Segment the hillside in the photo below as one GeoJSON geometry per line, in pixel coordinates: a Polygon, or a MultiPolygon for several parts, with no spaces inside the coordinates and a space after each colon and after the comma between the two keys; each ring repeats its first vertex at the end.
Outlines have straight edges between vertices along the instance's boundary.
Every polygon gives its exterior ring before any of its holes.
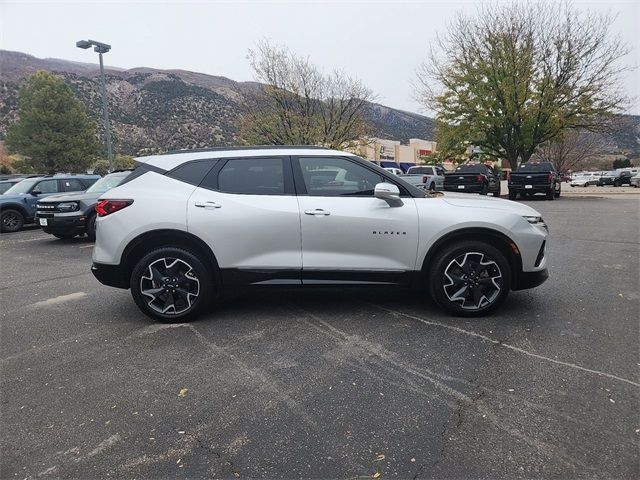
{"type": "MultiPolygon", "coordinates": [[[[148,150],[190,148],[238,144],[238,122],[246,96],[260,86],[253,82],[237,82],[227,78],[180,70],[159,70],[147,68],[122,69],[107,67],[106,72],[114,150],[119,153],[135,154],[148,150]]],[[[51,71],[63,76],[86,105],[89,113],[102,129],[99,69],[97,65],[56,59],[41,59],[19,52],[0,51],[0,139],[4,136],[7,126],[16,119],[17,97],[20,83],[31,74],[39,70],[51,71]]],[[[427,117],[398,110],[377,104],[371,104],[367,114],[375,136],[406,141],[410,138],[433,139],[433,120],[427,117]]]]}

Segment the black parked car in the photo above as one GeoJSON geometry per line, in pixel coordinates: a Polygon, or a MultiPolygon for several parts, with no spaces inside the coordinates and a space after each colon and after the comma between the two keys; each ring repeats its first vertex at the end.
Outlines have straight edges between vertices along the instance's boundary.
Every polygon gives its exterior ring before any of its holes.
{"type": "Polygon", "coordinates": [[[91,241],[95,240],[95,225],[96,213],[95,208],[99,196],[108,190],[120,184],[131,172],[127,170],[112,173],[100,179],[84,192],[62,195],[50,196],[37,202],[37,220],[44,232],[51,234],[58,238],[65,239],[72,238],[78,235],[86,234],[91,241]]]}
{"type": "Polygon", "coordinates": [[[454,172],[445,174],[444,187],[444,191],[453,191],[469,193],[479,193],[484,196],[491,192],[495,197],[500,197],[500,177],[490,166],[483,164],[475,163],[477,164],[467,164],[459,166],[454,172]]]}
{"type": "Polygon", "coordinates": [[[613,172],[609,175],[603,176],[598,180],[598,186],[611,185],[618,187],[623,185],[627,185],[631,186],[631,179],[634,175],[629,171],[622,171],[618,172],[613,172]]]}
{"type": "Polygon", "coordinates": [[[549,201],[561,196],[561,178],[551,162],[527,162],[520,165],[516,171],[511,173],[508,177],[509,199],[514,201],[519,193],[523,197],[532,195],[538,193],[544,193],[549,201]]]}

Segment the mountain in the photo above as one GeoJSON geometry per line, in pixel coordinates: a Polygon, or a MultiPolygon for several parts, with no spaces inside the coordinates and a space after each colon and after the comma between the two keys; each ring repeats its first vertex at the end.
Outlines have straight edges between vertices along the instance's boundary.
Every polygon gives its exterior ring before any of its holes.
{"type": "MultiPolygon", "coordinates": [[[[244,100],[262,86],[255,82],[237,82],[228,78],[181,70],[162,70],[144,67],[125,70],[107,66],[106,73],[114,151],[125,154],[137,154],[149,151],[231,145],[238,144],[238,123],[244,100]]],[[[89,114],[102,130],[102,100],[98,65],[57,59],[40,59],[24,53],[0,50],[0,140],[4,137],[8,125],[17,119],[17,101],[19,86],[28,76],[40,69],[62,75],[86,106],[89,114]]],[[[405,143],[411,138],[434,139],[434,121],[428,117],[395,109],[378,104],[370,104],[367,113],[373,136],[398,140],[405,143]]],[[[640,158],[640,115],[620,115],[615,130],[602,144],[606,145],[602,154],[640,158]]]]}
{"type": "MultiPolygon", "coordinates": [[[[109,101],[109,109],[114,149],[118,153],[136,154],[146,151],[238,144],[238,123],[244,99],[262,85],[252,82],[236,82],[228,78],[181,70],[162,70],[146,68],[121,69],[106,66],[105,71],[109,101]]],[[[51,71],[63,77],[87,107],[89,114],[102,129],[102,100],[98,65],[55,59],[40,59],[24,53],[0,50],[0,138],[4,137],[8,125],[17,119],[17,98],[20,84],[31,74],[40,70],[51,71]]],[[[374,136],[399,140],[405,143],[411,138],[433,139],[434,121],[428,117],[391,108],[378,104],[371,104],[367,114],[374,136]]]]}

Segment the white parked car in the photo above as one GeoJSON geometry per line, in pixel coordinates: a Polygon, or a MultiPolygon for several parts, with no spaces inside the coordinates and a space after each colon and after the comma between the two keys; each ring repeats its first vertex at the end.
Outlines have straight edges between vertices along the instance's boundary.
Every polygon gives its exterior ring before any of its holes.
{"type": "Polygon", "coordinates": [[[433,191],[438,190],[443,190],[444,186],[444,170],[434,166],[414,166],[409,168],[406,174],[399,176],[404,180],[413,185],[424,189],[433,191]]]}
{"type": "Polygon", "coordinates": [[[582,187],[586,187],[590,185],[597,185],[600,179],[601,175],[595,172],[584,172],[582,173],[578,173],[573,176],[569,186],[574,187],[578,186],[582,187]]]}
{"type": "Polygon", "coordinates": [[[548,230],[539,213],[526,205],[495,198],[465,196],[461,194],[429,194],[407,183],[374,164],[349,153],[313,147],[259,147],[214,149],[137,158],[138,167],[121,185],[106,192],[97,205],[97,239],[93,252],[93,274],[104,284],[131,290],[135,302],[144,313],[163,321],[180,321],[198,314],[225,289],[241,285],[263,286],[284,285],[312,286],[379,285],[413,285],[421,289],[444,308],[458,316],[482,315],[496,308],[510,291],[535,287],[547,279],[546,245],[548,230]]]}

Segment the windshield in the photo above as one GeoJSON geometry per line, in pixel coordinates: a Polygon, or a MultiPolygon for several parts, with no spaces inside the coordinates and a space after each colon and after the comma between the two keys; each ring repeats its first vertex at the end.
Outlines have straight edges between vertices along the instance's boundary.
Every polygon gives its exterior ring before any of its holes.
{"type": "Polygon", "coordinates": [[[27,193],[31,188],[38,180],[24,180],[9,188],[3,195],[15,195],[27,193]]]}
{"type": "Polygon", "coordinates": [[[548,162],[536,162],[534,163],[524,163],[519,166],[518,171],[527,172],[549,172],[553,170],[552,165],[548,162]]]}
{"type": "Polygon", "coordinates": [[[129,172],[125,173],[127,174],[108,175],[102,178],[97,181],[90,187],[86,191],[86,193],[103,193],[117,186],[128,176],[129,172]]]}
{"type": "Polygon", "coordinates": [[[483,173],[485,172],[484,168],[487,168],[483,166],[485,165],[477,164],[471,164],[467,165],[463,165],[457,168],[456,167],[455,173],[483,173]]]}

